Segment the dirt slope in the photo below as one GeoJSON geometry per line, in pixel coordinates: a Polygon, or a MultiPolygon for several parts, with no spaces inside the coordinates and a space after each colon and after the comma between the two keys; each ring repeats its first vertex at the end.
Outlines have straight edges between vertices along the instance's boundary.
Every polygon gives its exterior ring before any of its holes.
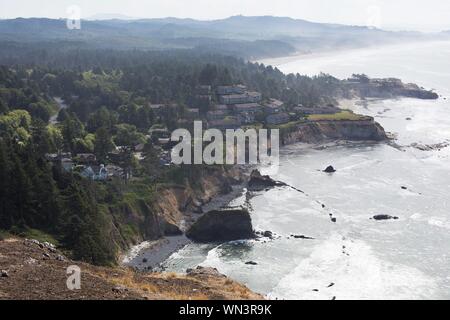
{"type": "Polygon", "coordinates": [[[216,299],[263,299],[260,295],[253,293],[247,288],[221,275],[213,269],[203,268],[192,270],[185,275],[181,275],[170,273],[137,273],[131,269],[98,267],[84,263],[72,261],[68,259],[50,245],[33,240],[15,239],[0,240],[0,299],[31,299],[35,300],[52,299],[102,299],[110,300],[121,299],[195,299],[199,300],[216,299]],[[81,289],[72,291],[68,289],[66,283],[68,275],[66,274],[67,266],[76,265],[81,268],[81,289]]]}

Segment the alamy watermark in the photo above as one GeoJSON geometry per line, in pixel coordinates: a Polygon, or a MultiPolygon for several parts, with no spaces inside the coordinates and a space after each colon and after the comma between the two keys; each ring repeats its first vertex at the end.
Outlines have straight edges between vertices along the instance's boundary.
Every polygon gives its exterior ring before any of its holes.
{"type": "Polygon", "coordinates": [[[67,7],[66,12],[67,16],[66,25],[69,30],[77,30],[81,29],[81,9],[79,6],[75,5],[70,5],[72,6],[67,7]]]}
{"type": "Polygon", "coordinates": [[[81,290],[81,271],[80,267],[75,265],[72,265],[67,268],[66,272],[68,276],[66,283],[67,288],[72,291],[75,290],[81,290]]]}
{"type": "Polygon", "coordinates": [[[220,164],[225,164],[229,165],[238,164],[257,164],[278,165],[279,161],[279,129],[258,129],[251,128],[246,130],[240,129],[226,129],[224,134],[220,129],[211,129],[203,130],[203,125],[202,121],[194,121],[193,137],[188,129],[178,129],[173,132],[171,136],[171,142],[179,142],[172,149],[171,155],[172,163],[177,165],[186,164],[205,164],[209,165],[220,164]]]}
{"type": "Polygon", "coordinates": [[[368,27],[373,29],[378,28],[378,29],[382,27],[382,11],[380,6],[376,5],[372,5],[367,8],[367,18],[366,23],[367,27],[368,27]]]}

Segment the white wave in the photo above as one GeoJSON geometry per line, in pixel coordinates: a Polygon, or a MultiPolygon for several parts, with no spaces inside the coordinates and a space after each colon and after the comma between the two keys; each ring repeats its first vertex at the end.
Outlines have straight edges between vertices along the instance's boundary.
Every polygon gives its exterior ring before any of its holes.
{"type": "Polygon", "coordinates": [[[414,268],[384,261],[375,256],[370,246],[360,240],[342,240],[342,236],[334,235],[326,241],[315,248],[309,257],[301,261],[293,271],[282,279],[269,295],[270,298],[289,299],[316,299],[325,300],[334,298],[344,299],[431,299],[437,288],[436,283],[431,278],[414,268]]]}
{"type": "Polygon", "coordinates": [[[127,264],[129,263],[140,254],[140,252],[148,248],[152,245],[152,242],[148,241],[146,241],[139,243],[139,244],[132,247],[126,254],[123,258],[122,261],[123,264],[127,264]]]}
{"type": "Polygon", "coordinates": [[[450,229],[450,221],[444,217],[430,216],[425,217],[421,214],[419,213],[415,213],[417,214],[413,214],[410,218],[415,221],[421,222],[425,222],[432,226],[441,228],[450,229]]]}

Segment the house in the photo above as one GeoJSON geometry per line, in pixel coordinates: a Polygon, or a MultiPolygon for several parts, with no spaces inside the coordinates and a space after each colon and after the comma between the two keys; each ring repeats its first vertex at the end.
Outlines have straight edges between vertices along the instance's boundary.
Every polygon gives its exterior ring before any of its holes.
{"type": "Polygon", "coordinates": [[[151,141],[155,142],[159,139],[162,138],[166,138],[170,136],[170,133],[168,129],[166,128],[153,128],[149,130],[149,134],[151,141]]]}
{"type": "Polygon", "coordinates": [[[229,110],[229,106],[227,105],[222,104],[220,105],[216,105],[214,108],[214,110],[219,111],[219,110],[221,111],[228,112],[229,110]]]}
{"type": "Polygon", "coordinates": [[[258,92],[254,91],[250,91],[246,93],[248,97],[248,101],[251,103],[253,103],[260,102],[262,99],[262,94],[258,92]]]}
{"type": "Polygon", "coordinates": [[[221,104],[230,105],[236,104],[253,103],[261,102],[262,96],[259,92],[246,92],[241,94],[221,95],[219,96],[219,100],[221,104]]]}
{"type": "Polygon", "coordinates": [[[281,112],[283,107],[284,107],[284,103],[282,101],[275,99],[270,99],[269,102],[265,103],[264,106],[264,111],[268,114],[275,114],[281,112]]]}
{"type": "Polygon", "coordinates": [[[72,154],[69,152],[62,152],[58,153],[49,153],[45,154],[45,157],[47,161],[54,162],[60,161],[62,159],[70,159],[72,158],[72,154]]]}
{"type": "Polygon", "coordinates": [[[275,114],[272,114],[267,116],[266,119],[266,123],[269,125],[277,125],[287,123],[290,121],[290,117],[289,114],[285,113],[279,113],[275,114]]]}
{"type": "Polygon", "coordinates": [[[375,79],[370,79],[370,83],[384,86],[391,86],[396,87],[394,86],[400,87],[404,84],[403,83],[400,79],[396,78],[373,78],[375,79]]]}
{"type": "Polygon", "coordinates": [[[228,112],[227,111],[219,110],[213,110],[215,111],[211,111],[207,112],[206,116],[208,121],[213,120],[219,120],[225,118],[228,114],[228,112]]]}
{"type": "Polygon", "coordinates": [[[255,122],[255,119],[256,113],[262,110],[262,106],[257,103],[248,103],[246,104],[238,104],[233,106],[233,109],[235,113],[239,118],[242,123],[246,124],[250,124],[255,122]]]}
{"type": "Polygon", "coordinates": [[[217,129],[222,130],[231,129],[235,130],[240,128],[241,126],[241,122],[239,118],[237,117],[232,117],[230,116],[220,120],[213,120],[208,122],[208,128],[211,129],[217,129]]]}
{"type": "Polygon", "coordinates": [[[109,177],[123,178],[125,176],[123,168],[122,168],[118,166],[112,165],[108,165],[107,164],[106,169],[108,176],[109,177]]]}
{"type": "Polygon", "coordinates": [[[61,160],[61,166],[65,172],[71,172],[73,168],[74,164],[73,160],[69,158],[64,158],[62,159],[61,160]]]}
{"type": "Polygon", "coordinates": [[[80,173],[84,178],[90,179],[96,181],[104,181],[114,177],[117,178],[125,178],[125,173],[124,169],[118,166],[113,165],[109,165],[105,166],[103,164],[99,166],[82,166],[80,173]]]}
{"type": "Polygon", "coordinates": [[[107,179],[108,178],[108,174],[107,170],[103,164],[99,166],[88,166],[84,167],[82,171],[80,173],[83,177],[96,181],[103,181],[107,179]]]}
{"type": "Polygon", "coordinates": [[[160,155],[160,157],[159,161],[160,165],[167,166],[171,165],[172,162],[171,157],[171,153],[167,151],[163,151],[160,155]]]}
{"type": "Polygon", "coordinates": [[[244,104],[237,104],[233,106],[233,109],[235,113],[255,113],[262,110],[262,108],[260,104],[256,103],[248,103],[244,104]]]}
{"type": "Polygon", "coordinates": [[[235,85],[231,86],[218,86],[216,90],[216,93],[219,95],[226,95],[241,94],[245,93],[246,89],[247,89],[246,86],[242,85],[235,85]]]}
{"type": "Polygon", "coordinates": [[[94,154],[90,153],[79,153],[81,154],[77,154],[76,159],[77,162],[83,164],[93,164],[97,162],[96,156],[94,154]]]}
{"type": "Polygon", "coordinates": [[[49,153],[45,154],[45,159],[55,165],[56,165],[60,164],[63,170],[67,172],[68,172],[72,171],[74,164],[73,160],[72,159],[72,155],[69,151],[64,153],[49,153]]]}

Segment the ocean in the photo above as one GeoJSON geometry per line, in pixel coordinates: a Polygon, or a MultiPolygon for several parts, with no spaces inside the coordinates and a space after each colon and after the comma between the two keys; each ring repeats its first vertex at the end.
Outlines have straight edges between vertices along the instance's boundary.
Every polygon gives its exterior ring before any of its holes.
{"type": "MultiPolygon", "coordinates": [[[[428,42],[404,45],[352,50],[325,54],[265,60],[261,62],[278,67],[282,72],[312,75],[324,72],[340,78],[350,77],[354,73],[364,73],[371,77],[394,77],[435,90],[442,97],[435,101],[411,99],[379,100],[349,105],[355,112],[372,116],[389,132],[395,135],[395,143],[330,143],[322,145],[295,144],[282,148],[279,168],[261,168],[262,173],[269,173],[275,178],[302,190],[305,194],[286,188],[279,188],[256,194],[250,201],[255,230],[269,230],[277,234],[275,239],[240,241],[216,245],[189,244],[166,260],[164,264],[167,270],[181,272],[198,265],[215,267],[224,274],[273,299],[450,299],[450,147],[444,147],[450,140],[450,42],[428,42]],[[399,220],[377,221],[370,218],[380,214],[398,216],[399,220]],[[321,170],[332,164],[338,171],[333,174],[325,174],[321,170]],[[315,239],[296,239],[290,235],[304,235],[315,239]],[[258,265],[246,265],[246,261],[254,261],[258,265]],[[441,145],[427,150],[426,146],[441,145]],[[336,218],[336,222],[331,221],[330,214],[336,218]]],[[[244,196],[232,201],[236,205],[243,203],[244,196]]]]}

